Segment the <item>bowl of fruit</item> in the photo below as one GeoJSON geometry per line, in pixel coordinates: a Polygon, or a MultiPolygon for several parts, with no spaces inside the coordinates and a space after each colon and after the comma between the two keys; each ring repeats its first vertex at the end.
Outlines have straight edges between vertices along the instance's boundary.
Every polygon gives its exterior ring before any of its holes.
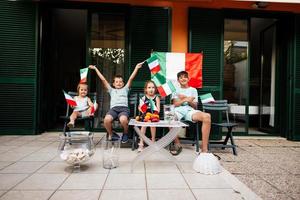
{"type": "Polygon", "coordinates": [[[151,113],[151,112],[144,113],[138,116],[135,117],[136,121],[143,122],[159,122],[160,118],[159,120],[159,113],[155,111],[156,112],[151,113]]]}

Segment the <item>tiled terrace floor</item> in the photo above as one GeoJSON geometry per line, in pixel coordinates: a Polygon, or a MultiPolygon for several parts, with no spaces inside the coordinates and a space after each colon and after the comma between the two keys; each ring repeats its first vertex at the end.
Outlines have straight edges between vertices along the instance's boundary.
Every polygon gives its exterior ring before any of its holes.
{"type": "MultiPolygon", "coordinates": [[[[69,166],[59,158],[57,150],[59,142],[57,133],[46,133],[36,136],[0,136],[0,199],[52,199],[92,199],[123,199],[137,200],[150,199],[229,199],[261,199],[239,180],[244,182],[258,194],[267,199],[299,199],[299,153],[300,147],[299,143],[285,141],[281,139],[277,140],[237,140],[239,156],[234,157],[229,150],[218,154],[222,158],[221,162],[227,170],[233,173],[236,177],[225,170],[219,175],[203,175],[195,173],[192,169],[192,162],[196,156],[191,146],[186,146],[181,154],[176,157],[182,166],[183,171],[158,153],[137,165],[132,174],[130,170],[130,163],[137,153],[128,148],[121,148],[120,153],[120,167],[112,170],[107,170],[102,167],[102,153],[99,143],[93,158],[83,166],[80,173],[73,173],[73,168],[69,166]]],[[[103,134],[97,133],[95,137],[95,143],[99,142],[103,134]]]]}

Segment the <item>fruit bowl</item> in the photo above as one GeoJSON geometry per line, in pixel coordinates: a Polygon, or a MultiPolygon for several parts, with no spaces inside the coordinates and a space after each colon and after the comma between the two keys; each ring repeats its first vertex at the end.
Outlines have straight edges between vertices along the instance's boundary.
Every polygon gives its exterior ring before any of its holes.
{"type": "Polygon", "coordinates": [[[66,135],[61,135],[60,137],[60,141],[59,150],[60,158],[70,165],[73,165],[74,167],[79,169],[81,164],[87,161],[94,155],[95,151],[95,147],[93,141],[93,133],[84,131],[80,132],[67,132],[66,135]]]}
{"type": "Polygon", "coordinates": [[[155,113],[146,112],[148,113],[143,113],[142,115],[138,116],[135,117],[136,121],[145,122],[159,122],[160,119],[159,114],[158,112],[153,112],[155,113]]]}

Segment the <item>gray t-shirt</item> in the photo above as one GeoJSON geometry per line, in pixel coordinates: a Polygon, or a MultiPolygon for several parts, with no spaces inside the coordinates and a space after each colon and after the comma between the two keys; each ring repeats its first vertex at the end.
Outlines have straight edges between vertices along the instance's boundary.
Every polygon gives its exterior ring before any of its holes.
{"type": "Polygon", "coordinates": [[[111,98],[110,103],[110,108],[112,108],[118,106],[123,106],[128,107],[128,97],[129,89],[126,85],[122,88],[118,89],[112,88],[110,85],[108,88],[108,93],[109,93],[111,98]]]}

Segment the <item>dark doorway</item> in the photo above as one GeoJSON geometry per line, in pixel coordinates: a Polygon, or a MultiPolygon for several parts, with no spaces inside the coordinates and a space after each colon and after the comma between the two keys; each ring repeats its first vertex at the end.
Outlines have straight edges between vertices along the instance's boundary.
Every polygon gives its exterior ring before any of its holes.
{"type": "Polygon", "coordinates": [[[59,116],[64,115],[66,110],[66,105],[62,90],[69,91],[75,91],[80,78],[79,69],[86,66],[86,46],[87,14],[87,10],[75,9],[68,9],[49,8],[42,10],[41,23],[41,64],[40,83],[41,91],[40,96],[41,102],[40,123],[41,131],[48,130],[56,130],[62,128],[62,123],[59,119],[59,116]]]}

